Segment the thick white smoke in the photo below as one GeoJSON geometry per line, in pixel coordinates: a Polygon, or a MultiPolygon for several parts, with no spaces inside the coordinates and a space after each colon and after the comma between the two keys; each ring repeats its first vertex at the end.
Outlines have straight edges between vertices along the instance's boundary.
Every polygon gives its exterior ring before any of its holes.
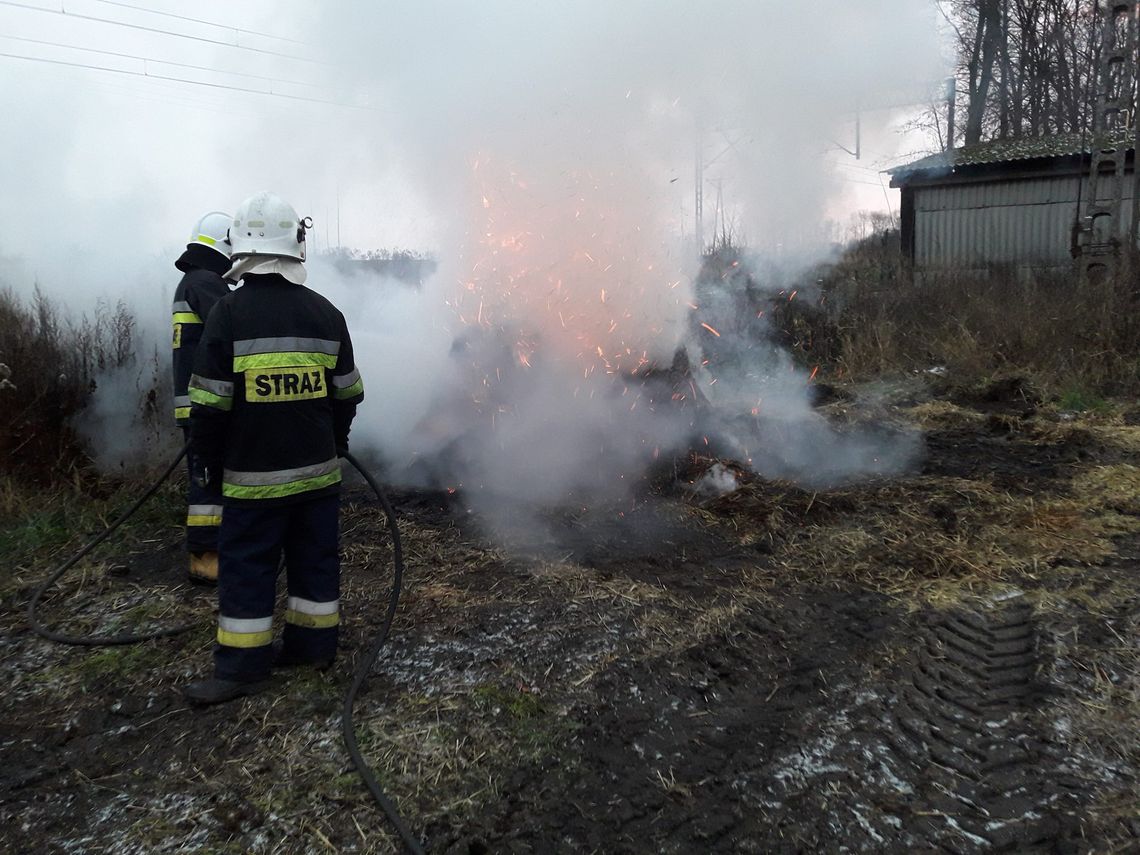
{"type": "MultiPolygon", "coordinates": [[[[694,416],[627,378],[648,364],[667,365],[681,343],[700,361],[689,335],[695,265],[693,182],[696,151],[705,167],[705,238],[718,210],[732,218],[736,239],[769,251],[818,248],[819,223],[843,189],[823,155],[850,132],[855,107],[905,98],[914,81],[939,78],[936,19],[924,4],[901,0],[815,6],[770,0],[489,2],[465,4],[428,0],[381,4],[342,0],[318,6],[288,2],[250,8],[247,24],[300,37],[329,62],[304,65],[305,93],[359,105],[350,109],[168,87],[151,91],[151,106],[136,105],[130,92],[79,93],[46,76],[0,96],[0,105],[22,131],[6,145],[5,185],[28,215],[0,235],[0,253],[19,255],[32,279],[82,310],[97,297],[128,297],[161,343],[181,236],[205,209],[231,209],[254,190],[274,189],[318,222],[311,249],[335,244],[432,250],[439,271],[420,291],[311,261],[311,285],[332,297],[349,317],[368,391],[354,434],[355,447],[374,449],[395,473],[539,503],[622,488],[647,461],[690,438],[694,416]]],[[[805,403],[806,378],[773,351],[733,376],[697,375],[719,409],[748,411],[763,399],[765,417],[794,426],[780,435],[733,436],[763,472],[803,477],[877,469],[881,448],[833,436],[805,403]]],[[[227,51],[169,43],[169,59],[235,67],[227,51]]],[[[268,74],[297,77],[295,66],[277,59],[268,74]]]]}
{"type": "MultiPolygon", "coordinates": [[[[465,7],[437,2],[385,7],[329,22],[325,34],[335,56],[349,63],[348,89],[379,93],[380,132],[441,216],[440,271],[422,294],[381,301],[376,328],[424,329],[424,336],[363,333],[384,355],[361,357],[372,379],[356,435],[394,462],[414,463],[445,481],[529,501],[553,502],[571,495],[608,493],[659,452],[688,442],[694,427],[690,411],[649,401],[627,376],[648,364],[668,365],[682,343],[699,363],[699,342],[687,340],[693,306],[692,175],[696,146],[712,168],[722,148],[733,165],[730,191],[741,219],[738,235],[762,246],[821,251],[818,225],[836,187],[819,160],[862,98],[904,88],[921,75],[935,76],[934,21],[921,4],[889,0],[829,8],[762,2],[496,3],[465,7]]],[[[722,412],[747,414],[763,400],[764,419],[753,428],[724,426],[724,440],[766,473],[820,482],[899,468],[913,452],[859,436],[837,437],[809,407],[806,376],[773,348],[755,348],[724,377],[697,372],[705,394],[722,412]]]]}

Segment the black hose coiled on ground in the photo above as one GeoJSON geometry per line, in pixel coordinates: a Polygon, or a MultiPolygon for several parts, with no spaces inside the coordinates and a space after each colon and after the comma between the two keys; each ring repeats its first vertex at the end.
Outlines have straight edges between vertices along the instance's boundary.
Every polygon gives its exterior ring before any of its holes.
{"type": "MultiPolygon", "coordinates": [[[[368,789],[401,838],[408,851],[417,855],[423,855],[424,850],[399,815],[394,804],[386,796],[358,747],[353,716],[354,703],[389,634],[400,596],[404,568],[401,542],[394,509],[380,486],[353,455],[345,452],[344,456],[362,476],[376,495],[386,515],[392,540],[394,575],[392,588],[384,621],[365,657],[358,662],[343,706],[342,729],[346,747],[354,765],[368,789]]],[[[154,483],[102,532],[90,541],[52,573],[34,590],[26,610],[28,623],[36,634],[50,641],[69,645],[93,647],[127,645],[164,637],[176,636],[194,628],[197,624],[185,624],[144,633],[129,633],[106,636],[78,636],[55,632],[44,625],[38,618],[37,607],[45,592],[72,567],[110,536],[150,498],[173,472],[186,455],[189,447],[188,443],[154,483]]]]}
{"type": "Polygon", "coordinates": [[[144,633],[128,633],[106,636],[92,635],[88,636],[70,635],[51,630],[40,621],[36,611],[39,602],[47,590],[68,570],[105,540],[139,509],[160,487],[184,458],[188,450],[188,443],[156,481],[122,514],[44,580],[34,591],[26,609],[28,623],[34,632],[45,639],[62,644],[93,647],[127,645],[159,638],[175,636],[193,629],[197,624],[185,624],[144,633]]]}

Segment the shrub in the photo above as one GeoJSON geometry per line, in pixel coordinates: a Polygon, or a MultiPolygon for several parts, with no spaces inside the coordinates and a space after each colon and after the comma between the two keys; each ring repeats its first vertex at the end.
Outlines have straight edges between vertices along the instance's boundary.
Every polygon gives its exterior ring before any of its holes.
{"type": "MultiPolygon", "coordinates": [[[[83,443],[73,427],[73,418],[90,402],[99,374],[128,366],[135,358],[136,318],[123,301],[113,304],[100,303],[90,315],[77,322],[66,315],[37,288],[30,300],[22,299],[9,289],[0,290],[0,363],[4,364],[5,388],[0,389],[0,405],[6,414],[0,425],[0,471],[39,481],[52,481],[83,466],[87,460],[83,443]]],[[[147,397],[156,398],[158,393],[152,389],[147,397]]]]}
{"type": "Polygon", "coordinates": [[[810,271],[811,284],[820,289],[821,318],[789,313],[773,316],[782,330],[801,344],[810,343],[809,358],[829,364],[836,372],[858,379],[943,366],[959,382],[969,384],[999,374],[1029,373],[1047,393],[1056,396],[1067,390],[1081,389],[1085,398],[1140,393],[1140,322],[1133,274],[1127,265],[1113,278],[1082,285],[1073,271],[1033,272],[994,268],[986,274],[941,273],[910,277],[899,253],[897,232],[883,232],[854,243],[837,261],[810,271]],[[797,329],[810,321],[814,336],[795,335],[797,329]]]}

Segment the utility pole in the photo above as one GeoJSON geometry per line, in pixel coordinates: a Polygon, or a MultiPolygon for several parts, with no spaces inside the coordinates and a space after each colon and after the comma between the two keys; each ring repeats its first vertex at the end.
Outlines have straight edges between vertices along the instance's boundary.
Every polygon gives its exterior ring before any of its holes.
{"type": "Polygon", "coordinates": [[[1137,199],[1134,187],[1130,227],[1125,231],[1122,216],[1126,159],[1132,135],[1129,131],[1133,118],[1136,76],[1137,16],[1140,0],[1108,0],[1103,13],[1098,71],[1098,89],[1093,121],[1090,170],[1083,216],[1078,229],[1076,251],[1078,268],[1082,281],[1087,282],[1094,276],[1113,274],[1121,254],[1123,236],[1135,246],[1137,230],[1137,199]]]}
{"type": "Polygon", "coordinates": [[[724,217],[723,194],[723,180],[718,178],[716,182],[717,190],[717,194],[716,207],[714,217],[714,231],[713,246],[714,250],[719,249],[723,249],[727,247],[727,229],[724,217]],[[720,236],[718,240],[717,231],[719,227],[720,232],[720,236]]]}
{"type": "Polygon", "coordinates": [[[956,100],[956,78],[950,77],[946,81],[947,117],[947,132],[944,150],[949,151],[954,148],[955,120],[956,100]]]}
{"type": "Polygon", "coordinates": [[[703,232],[703,202],[704,168],[702,129],[699,119],[696,126],[695,157],[695,183],[694,214],[695,218],[694,229],[694,236],[698,257],[702,256],[704,251],[703,232]]]}

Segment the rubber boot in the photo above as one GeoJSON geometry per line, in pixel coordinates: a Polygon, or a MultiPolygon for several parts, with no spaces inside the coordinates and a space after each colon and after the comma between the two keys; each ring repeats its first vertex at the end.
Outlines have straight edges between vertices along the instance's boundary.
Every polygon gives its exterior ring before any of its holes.
{"type": "Polygon", "coordinates": [[[191,683],[184,687],[183,694],[187,700],[197,705],[211,705],[225,702],[260,692],[269,685],[267,680],[247,681],[230,680],[214,677],[208,679],[191,683]]]}
{"type": "Polygon", "coordinates": [[[188,577],[190,582],[201,585],[216,586],[218,575],[218,553],[214,551],[207,551],[203,552],[191,552],[188,577]]]}
{"type": "Polygon", "coordinates": [[[326,670],[334,664],[335,656],[318,659],[304,659],[293,653],[286,650],[282,641],[279,639],[273,642],[273,660],[272,667],[288,669],[302,667],[312,667],[321,671],[326,670]]]}

